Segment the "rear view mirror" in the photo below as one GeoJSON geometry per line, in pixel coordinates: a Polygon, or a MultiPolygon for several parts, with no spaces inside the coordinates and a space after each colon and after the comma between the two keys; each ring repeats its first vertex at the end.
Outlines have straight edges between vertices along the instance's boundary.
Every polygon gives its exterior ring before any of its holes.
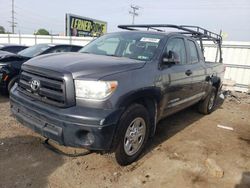
{"type": "Polygon", "coordinates": [[[178,64],[180,63],[180,59],[178,54],[175,52],[170,50],[169,52],[164,53],[162,61],[163,61],[163,64],[178,64]]]}

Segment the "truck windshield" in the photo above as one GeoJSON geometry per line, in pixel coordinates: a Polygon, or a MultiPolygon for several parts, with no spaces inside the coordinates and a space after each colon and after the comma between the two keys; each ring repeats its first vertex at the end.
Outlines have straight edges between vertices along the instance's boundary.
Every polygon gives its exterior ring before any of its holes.
{"type": "Polygon", "coordinates": [[[151,60],[155,54],[160,42],[163,37],[162,35],[151,34],[135,33],[128,33],[123,33],[107,34],[95,40],[87,45],[78,52],[87,53],[88,53],[100,55],[112,56],[121,57],[125,57],[138,60],[147,61],[151,60]]]}
{"type": "Polygon", "coordinates": [[[33,46],[32,46],[23,50],[18,53],[18,55],[21,55],[22,56],[31,58],[36,56],[40,54],[49,48],[53,46],[54,46],[56,45],[48,44],[38,44],[33,46]]]}

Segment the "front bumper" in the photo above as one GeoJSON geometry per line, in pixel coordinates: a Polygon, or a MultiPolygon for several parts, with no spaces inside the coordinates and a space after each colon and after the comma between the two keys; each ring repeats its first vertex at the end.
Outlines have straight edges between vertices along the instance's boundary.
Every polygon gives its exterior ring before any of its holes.
{"type": "Polygon", "coordinates": [[[121,110],[114,110],[92,109],[81,107],[76,106],[68,108],[60,108],[48,105],[41,102],[33,99],[23,94],[17,90],[16,84],[11,91],[10,98],[11,110],[16,119],[24,125],[30,128],[41,135],[45,137],[53,140],[57,142],[62,145],[76,147],[81,147],[92,150],[110,150],[112,145],[113,138],[116,129],[116,125],[121,113],[121,110]]]}

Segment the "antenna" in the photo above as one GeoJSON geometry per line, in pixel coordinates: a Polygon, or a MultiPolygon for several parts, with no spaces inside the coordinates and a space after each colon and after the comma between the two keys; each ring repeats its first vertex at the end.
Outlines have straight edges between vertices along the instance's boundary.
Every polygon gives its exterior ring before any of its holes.
{"type": "Polygon", "coordinates": [[[139,14],[135,11],[137,11],[141,8],[140,7],[136,5],[132,5],[130,6],[132,10],[133,11],[129,11],[129,14],[133,15],[132,16],[132,24],[134,24],[135,18],[135,16],[139,16],[139,14]]]}

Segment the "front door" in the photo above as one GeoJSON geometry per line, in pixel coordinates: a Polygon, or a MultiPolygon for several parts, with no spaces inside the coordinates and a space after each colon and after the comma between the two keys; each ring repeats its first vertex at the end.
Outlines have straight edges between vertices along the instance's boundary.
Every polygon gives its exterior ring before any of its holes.
{"type": "Polygon", "coordinates": [[[175,64],[168,67],[163,68],[162,72],[162,77],[164,92],[164,102],[163,106],[164,106],[163,116],[173,113],[181,109],[186,107],[189,101],[189,98],[192,97],[192,80],[191,75],[188,70],[190,70],[189,64],[187,64],[187,51],[185,45],[184,38],[180,37],[173,37],[168,40],[165,50],[168,53],[170,50],[174,52],[179,56],[180,62],[179,64],[175,64]]]}

